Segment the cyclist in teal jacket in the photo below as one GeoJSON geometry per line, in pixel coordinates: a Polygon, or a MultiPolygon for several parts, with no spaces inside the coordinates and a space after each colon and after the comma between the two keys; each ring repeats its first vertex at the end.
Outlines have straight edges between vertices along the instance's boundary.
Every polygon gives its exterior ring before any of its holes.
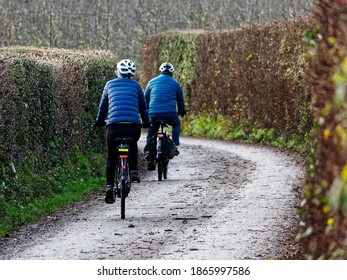
{"type": "MultiPolygon", "coordinates": [[[[147,141],[157,133],[159,127],[155,121],[163,120],[168,124],[172,126],[172,139],[176,146],[179,146],[180,125],[180,121],[178,115],[183,116],[186,114],[183,94],[181,86],[177,80],[172,77],[174,70],[172,63],[165,62],[159,67],[160,75],[149,81],[145,91],[145,99],[147,104],[150,121],[152,126],[148,130],[147,141]]],[[[155,166],[151,160],[148,164],[148,170],[154,170],[155,166]]],[[[175,153],[178,154],[178,149],[175,153]]]]}

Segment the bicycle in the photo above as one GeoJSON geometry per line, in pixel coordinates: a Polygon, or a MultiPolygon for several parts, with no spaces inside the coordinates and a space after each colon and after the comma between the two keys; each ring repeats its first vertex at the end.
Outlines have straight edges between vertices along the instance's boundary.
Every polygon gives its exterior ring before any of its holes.
{"type": "Polygon", "coordinates": [[[177,150],[175,146],[167,133],[168,127],[168,126],[165,121],[158,121],[159,125],[159,128],[157,134],[156,132],[157,146],[157,150],[156,161],[158,168],[158,180],[162,182],[162,178],[167,179],[168,165],[169,161],[176,155],[177,155],[177,150]]]}
{"type": "Polygon", "coordinates": [[[129,137],[124,138],[116,138],[117,146],[117,162],[116,169],[115,182],[114,195],[121,199],[121,219],[125,219],[125,200],[129,193],[131,189],[131,180],[129,163],[130,157],[130,152],[131,152],[129,144],[134,140],[129,137]]]}

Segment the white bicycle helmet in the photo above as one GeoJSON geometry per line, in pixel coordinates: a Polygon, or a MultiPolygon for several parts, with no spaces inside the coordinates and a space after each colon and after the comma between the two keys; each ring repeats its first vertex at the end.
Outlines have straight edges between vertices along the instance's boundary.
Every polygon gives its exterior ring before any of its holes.
{"type": "Polygon", "coordinates": [[[135,75],[136,71],[136,66],[134,62],[129,59],[124,59],[117,63],[117,67],[118,73],[122,76],[129,76],[131,77],[135,75]]]}
{"type": "Polygon", "coordinates": [[[162,73],[171,73],[171,75],[174,71],[174,68],[172,64],[167,62],[166,62],[162,64],[161,64],[159,68],[159,71],[162,73]]]}

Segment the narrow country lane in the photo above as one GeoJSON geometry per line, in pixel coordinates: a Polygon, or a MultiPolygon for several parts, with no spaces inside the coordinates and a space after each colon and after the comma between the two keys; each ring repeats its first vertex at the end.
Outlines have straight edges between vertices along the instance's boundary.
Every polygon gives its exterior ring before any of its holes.
{"type": "MultiPolygon", "coordinates": [[[[291,243],[289,239],[294,235],[297,224],[297,208],[299,201],[299,189],[305,174],[305,167],[295,156],[270,148],[232,143],[223,141],[182,138],[179,156],[170,161],[168,179],[158,183],[156,171],[148,172],[140,184],[134,184],[131,192],[127,200],[126,219],[121,221],[119,199],[112,205],[105,205],[102,191],[93,195],[86,202],[77,204],[52,214],[33,225],[23,227],[20,231],[0,240],[0,259],[91,259],[178,259],[266,259],[273,258],[290,249],[291,243]]],[[[140,147],[144,146],[144,137],[142,135],[140,147]]]]}

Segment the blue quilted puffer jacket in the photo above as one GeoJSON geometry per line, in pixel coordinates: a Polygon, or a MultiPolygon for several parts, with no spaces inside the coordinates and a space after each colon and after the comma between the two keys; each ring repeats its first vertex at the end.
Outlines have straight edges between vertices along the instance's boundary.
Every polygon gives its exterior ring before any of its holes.
{"type": "Polygon", "coordinates": [[[141,124],[141,118],[143,123],[148,124],[149,122],[148,114],[143,92],[141,86],[137,81],[126,78],[117,78],[106,83],[99,106],[99,110],[96,122],[103,123],[106,119],[106,125],[109,125],[113,123],[132,123],[141,124]]]}
{"type": "Polygon", "coordinates": [[[165,74],[161,74],[151,80],[150,80],[146,88],[145,93],[145,98],[148,108],[149,115],[163,114],[168,114],[177,113],[177,111],[183,111],[185,106],[184,103],[184,99],[181,86],[180,86],[179,82],[169,75],[165,74]]]}

